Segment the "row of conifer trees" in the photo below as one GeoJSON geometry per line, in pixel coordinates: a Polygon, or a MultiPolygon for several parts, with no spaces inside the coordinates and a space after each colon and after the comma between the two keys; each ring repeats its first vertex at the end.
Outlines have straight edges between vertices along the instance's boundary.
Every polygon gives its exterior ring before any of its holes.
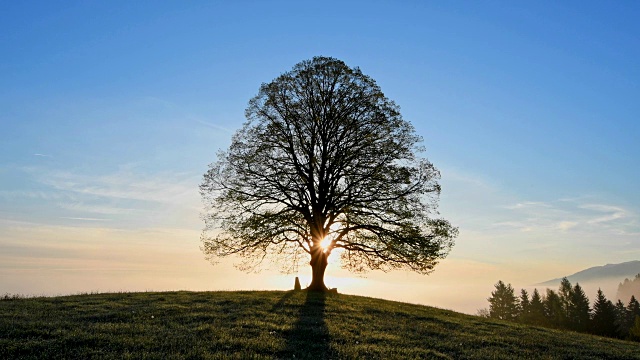
{"type": "Polygon", "coordinates": [[[527,324],[591,333],[604,336],[640,341],[640,304],[633,295],[626,306],[620,299],[615,304],[607,299],[603,292],[599,289],[592,307],[586,294],[577,282],[573,287],[567,278],[563,278],[557,292],[551,289],[546,289],[546,293],[542,296],[536,288],[531,295],[523,288],[519,297],[515,295],[513,287],[501,281],[495,284],[495,288],[488,300],[490,305],[488,310],[480,310],[478,315],[499,319],[519,322],[527,324]]]}

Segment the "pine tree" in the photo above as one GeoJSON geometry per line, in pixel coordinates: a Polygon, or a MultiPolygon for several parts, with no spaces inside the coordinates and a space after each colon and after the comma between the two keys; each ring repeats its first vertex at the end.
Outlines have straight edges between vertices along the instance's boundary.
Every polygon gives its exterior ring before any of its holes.
{"type": "Polygon", "coordinates": [[[627,338],[629,330],[631,326],[628,322],[628,317],[627,310],[625,306],[619,298],[614,306],[615,314],[615,319],[614,323],[618,334],[621,338],[627,338]]]}
{"type": "Polygon", "coordinates": [[[630,325],[631,323],[632,325],[635,320],[635,316],[640,316],[640,301],[639,303],[633,294],[627,306],[628,315],[630,320],[629,321],[630,325]]]}
{"type": "Polygon", "coordinates": [[[518,314],[518,300],[514,294],[514,290],[511,284],[506,285],[500,280],[495,285],[496,290],[491,293],[491,297],[488,300],[490,304],[489,311],[489,317],[504,320],[514,320],[518,314]]]}
{"type": "Polygon", "coordinates": [[[530,323],[531,313],[530,302],[528,293],[525,289],[521,289],[521,293],[519,303],[519,312],[518,321],[525,323],[530,323]]]}
{"type": "Polygon", "coordinates": [[[533,325],[537,325],[542,326],[546,325],[546,321],[543,300],[540,295],[537,289],[534,289],[529,306],[530,310],[530,319],[529,323],[533,325]]]}
{"type": "Polygon", "coordinates": [[[561,281],[558,292],[559,301],[560,305],[560,310],[558,314],[558,319],[557,319],[559,327],[564,328],[570,328],[570,322],[569,318],[572,310],[572,286],[568,279],[565,276],[561,281]]]}
{"type": "Polygon", "coordinates": [[[636,300],[635,296],[632,295],[626,309],[627,311],[627,317],[626,322],[628,337],[630,340],[640,341],[640,326],[636,326],[636,319],[640,318],[640,303],[636,300]],[[637,329],[633,332],[634,327],[637,329]],[[637,336],[633,334],[639,335],[637,336]]]}
{"type": "Polygon", "coordinates": [[[545,317],[549,325],[549,326],[557,328],[562,326],[563,312],[561,301],[559,295],[552,290],[547,288],[546,296],[543,303],[544,305],[544,309],[545,317]]]}
{"type": "Polygon", "coordinates": [[[617,298],[625,300],[625,299],[629,298],[633,295],[640,295],[640,274],[637,274],[634,278],[630,280],[631,279],[626,278],[623,282],[619,284],[617,294],[617,298]]]}
{"type": "Polygon", "coordinates": [[[571,297],[571,305],[568,317],[569,328],[576,331],[583,332],[587,331],[590,318],[590,305],[589,300],[579,283],[577,283],[572,290],[571,297]]]}
{"type": "Polygon", "coordinates": [[[634,326],[629,329],[629,339],[635,341],[640,341],[640,316],[635,316],[634,326]]]}
{"type": "Polygon", "coordinates": [[[593,315],[591,321],[591,332],[598,335],[612,337],[616,337],[617,333],[615,323],[616,316],[615,313],[615,307],[611,301],[607,299],[601,289],[599,289],[593,307],[593,315]]]}

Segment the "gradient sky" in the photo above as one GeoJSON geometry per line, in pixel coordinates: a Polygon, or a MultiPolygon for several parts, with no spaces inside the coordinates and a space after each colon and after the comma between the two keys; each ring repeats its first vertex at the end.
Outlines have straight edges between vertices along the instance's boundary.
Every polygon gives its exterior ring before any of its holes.
{"type": "MultiPolygon", "coordinates": [[[[370,273],[363,280],[341,270],[335,263],[328,269],[326,283],[345,292],[433,305],[471,313],[483,306],[497,279],[524,286],[569,274],[593,266],[640,259],[640,3],[636,1],[485,1],[481,2],[429,1],[65,1],[4,1],[0,7],[0,293],[63,294],[90,291],[149,290],[290,289],[293,279],[267,267],[260,274],[244,274],[233,268],[229,260],[212,267],[200,253],[201,204],[197,186],[218,150],[228,147],[233,132],[244,123],[244,108],[260,87],[300,61],[319,55],[337,57],[375,79],[424,139],[428,157],[442,172],[441,214],[461,229],[451,255],[428,277],[401,272],[370,273]]],[[[308,278],[309,268],[300,268],[300,277],[308,278]]]]}

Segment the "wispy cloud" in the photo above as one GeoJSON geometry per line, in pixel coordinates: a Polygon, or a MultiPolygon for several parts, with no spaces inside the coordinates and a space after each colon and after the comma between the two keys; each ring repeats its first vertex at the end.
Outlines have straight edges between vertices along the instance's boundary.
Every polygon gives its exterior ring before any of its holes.
{"type": "Polygon", "coordinates": [[[128,200],[135,200],[179,205],[192,202],[197,192],[197,181],[195,176],[182,173],[170,173],[150,174],[138,173],[128,170],[123,170],[111,174],[95,175],[58,171],[53,171],[38,177],[39,181],[58,190],[98,197],[128,200]]]}
{"type": "Polygon", "coordinates": [[[181,121],[187,120],[188,121],[193,121],[204,126],[229,134],[233,134],[235,130],[227,127],[204,120],[206,117],[199,114],[193,113],[191,109],[186,108],[182,105],[162,98],[151,96],[147,96],[139,99],[140,104],[144,106],[150,106],[154,108],[160,108],[165,111],[172,114],[175,117],[181,119],[181,121]]]}
{"type": "Polygon", "coordinates": [[[58,200],[66,197],[61,194],[57,193],[53,193],[49,191],[37,190],[39,191],[25,190],[14,190],[10,191],[4,190],[0,190],[0,198],[12,199],[23,198],[31,199],[48,200],[58,200]]]}
{"type": "Polygon", "coordinates": [[[523,201],[525,202],[516,203],[518,204],[503,206],[507,209],[512,209],[510,210],[517,209],[538,208],[551,208],[551,205],[547,204],[543,202],[527,201],[523,201]]]}
{"type": "Polygon", "coordinates": [[[579,207],[583,209],[591,210],[597,214],[595,218],[590,219],[588,222],[592,224],[615,221],[615,220],[622,219],[628,217],[628,211],[620,207],[616,206],[597,204],[586,204],[579,207]]]}
{"type": "Polygon", "coordinates": [[[199,223],[199,214],[202,208],[198,187],[201,176],[189,173],[174,173],[168,172],[154,173],[131,164],[113,172],[100,174],[69,171],[51,170],[35,167],[24,169],[38,185],[38,190],[19,193],[8,191],[0,193],[0,199],[4,197],[13,201],[19,201],[26,198],[44,200],[37,208],[33,201],[27,203],[38,213],[37,217],[49,223],[64,216],[67,220],[86,221],[105,221],[110,218],[109,226],[116,228],[135,228],[141,226],[155,226],[166,224],[179,227],[192,228],[199,223]]]}
{"type": "Polygon", "coordinates": [[[215,124],[201,120],[197,119],[195,121],[200,124],[211,128],[225,132],[229,134],[233,134],[235,132],[234,131],[228,128],[215,124]]]}
{"type": "Polygon", "coordinates": [[[72,211],[97,214],[112,215],[118,214],[119,215],[130,215],[141,212],[141,208],[128,207],[124,207],[124,204],[108,204],[103,201],[91,201],[95,204],[88,203],[88,201],[83,201],[75,198],[72,202],[58,202],[58,204],[61,208],[72,211]]]}
{"type": "Polygon", "coordinates": [[[74,220],[85,221],[111,221],[111,219],[97,218],[93,218],[75,217],[59,217],[62,219],[74,220]]]}
{"type": "Polygon", "coordinates": [[[38,153],[34,153],[33,156],[41,157],[52,158],[52,156],[51,155],[38,153]]]}
{"type": "Polygon", "coordinates": [[[572,229],[579,225],[579,223],[575,221],[561,221],[556,224],[557,228],[562,231],[567,231],[572,229]]]}
{"type": "Polygon", "coordinates": [[[542,230],[560,230],[564,232],[575,231],[587,233],[601,233],[605,230],[627,235],[638,223],[638,215],[631,210],[618,205],[614,205],[590,202],[583,204],[584,199],[562,199],[550,202],[542,202],[526,201],[504,206],[504,208],[510,210],[509,218],[519,220],[510,220],[496,223],[495,225],[517,227],[524,229],[536,228],[542,230]]]}

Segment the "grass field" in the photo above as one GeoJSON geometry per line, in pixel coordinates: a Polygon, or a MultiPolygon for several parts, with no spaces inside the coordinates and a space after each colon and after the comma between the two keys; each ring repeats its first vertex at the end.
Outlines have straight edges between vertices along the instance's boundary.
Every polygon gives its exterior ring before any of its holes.
{"type": "Polygon", "coordinates": [[[500,322],[429,307],[348,295],[273,291],[269,292],[190,292],[94,294],[46,298],[8,299],[0,300],[0,359],[260,359],[539,359],[640,359],[640,344],[581,334],[500,322]]]}

